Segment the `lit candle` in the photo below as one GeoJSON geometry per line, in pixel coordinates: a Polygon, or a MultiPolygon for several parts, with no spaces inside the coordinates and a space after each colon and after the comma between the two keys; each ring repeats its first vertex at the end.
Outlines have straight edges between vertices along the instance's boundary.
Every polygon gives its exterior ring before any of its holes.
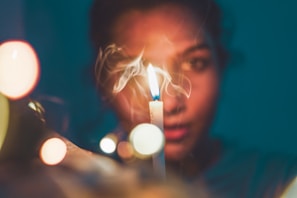
{"type": "MultiPolygon", "coordinates": [[[[148,74],[148,78],[151,94],[153,99],[154,100],[149,102],[149,106],[150,116],[151,123],[159,127],[162,132],[164,132],[163,115],[163,103],[160,99],[160,92],[157,77],[154,68],[151,64],[149,64],[147,70],[148,74]]],[[[155,154],[152,159],[153,160],[153,164],[154,170],[164,178],[165,178],[166,174],[165,166],[165,162],[164,149],[160,149],[162,150],[160,152],[155,154]]]]}

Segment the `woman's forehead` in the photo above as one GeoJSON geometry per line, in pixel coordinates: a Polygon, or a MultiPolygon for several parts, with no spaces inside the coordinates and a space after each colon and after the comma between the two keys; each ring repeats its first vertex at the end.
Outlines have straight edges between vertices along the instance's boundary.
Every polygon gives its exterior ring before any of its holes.
{"type": "Polygon", "coordinates": [[[193,45],[196,45],[205,42],[204,33],[203,29],[195,19],[189,14],[188,10],[170,5],[169,6],[157,8],[143,12],[135,10],[125,14],[117,21],[113,31],[113,38],[115,43],[128,49],[132,53],[138,53],[143,49],[148,52],[152,51],[157,54],[161,52],[163,55],[173,53],[173,52],[177,53],[193,45]]]}

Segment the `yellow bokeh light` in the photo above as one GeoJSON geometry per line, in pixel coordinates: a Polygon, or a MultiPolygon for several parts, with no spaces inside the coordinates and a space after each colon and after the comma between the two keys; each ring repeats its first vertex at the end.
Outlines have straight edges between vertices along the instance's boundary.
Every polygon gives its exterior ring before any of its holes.
{"type": "Polygon", "coordinates": [[[105,153],[109,154],[113,153],[116,149],[117,143],[117,137],[113,134],[109,134],[107,135],[101,139],[100,143],[99,144],[101,150],[105,153]]]}
{"type": "Polygon", "coordinates": [[[38,58],[34,50],[31,45],[26,42],[22,41],[7,41],[0,45],[0,92],[6,96],[11,99],[18,99],[23,97],[31,92],[34,88],[39,78],[40,71],[38,58]]]}
{"type": "Polygon", "coordinates": [[[291,181],[291,182],[287,187],[283,194],[282,194],[281,198],[295,198],[297,194],[297,177],[295,177],[295,179],[291,181]]]}
{"type": "Polygon", "coordinates": [[[6,97],[4,96],[0,93],[0,150],[1,150],[3,143],[4,143],[7,131],[9,122],[9,103],[6,97]]]}
{"type": "Polygon", "coordinates": [[[147,123],[137,125],[134,129],[133,128],[130,134],[130,142],[132,145],[135,151],[139,156],[140,157],[147,157],[157,153],[163,148],[165,139],[164,135],[160,129],[155,125],[147,123]]]}
{"type": "Polygon", "coordinates": [[[66,155],[67,151],[67,147],[64,141],[59,138],[51,138],[47,140],[46,140],[41,147],[40,152],[40,157],[43,162],[48,165],[55,165],[59,163],[63,160],[66,155]]]}

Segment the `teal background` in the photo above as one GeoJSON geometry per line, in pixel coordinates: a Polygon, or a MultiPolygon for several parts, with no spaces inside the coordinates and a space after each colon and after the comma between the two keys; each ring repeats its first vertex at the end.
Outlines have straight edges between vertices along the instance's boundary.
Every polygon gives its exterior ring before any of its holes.
{"type": "MultiPolygon", "coordinates": [[[[296,79],[297,14],[295,10],[297,3],[293,1],[274,1],[261,0],[257,1],[243,0],[239,1],[219,0],[225,14],[223,26],[227,29],[224,35],[224,40],[231,53],[231,58],[222,82],[221,97],[217,116],[212,129],[212,134],[235,142],[244,147],[273,151],[287,152],[297,154],[296,142],[297,138],[296,102],[297,98],[296,79]]],[[[92,84],[90,67],[94,64],[94,55],[90,46],[88,31],[88,14],[91,0],[58,1],[18,0],[2,0],[0,4],[0,42],[10,39],[24,39],[31,43],[40,58],[41,70],[40,82],[31,96],[45,101],[47,113],[50,118],[52,127],[78,144],[83,147],[96,150],[97,143],[104,133],[108,132],[116,125],[116,121],[112,113],[107,110],[105,106],[100,105],[98,97],[92,84]],[[64,127],[61,120],[68,120],[68,125],[64,127]]]]}

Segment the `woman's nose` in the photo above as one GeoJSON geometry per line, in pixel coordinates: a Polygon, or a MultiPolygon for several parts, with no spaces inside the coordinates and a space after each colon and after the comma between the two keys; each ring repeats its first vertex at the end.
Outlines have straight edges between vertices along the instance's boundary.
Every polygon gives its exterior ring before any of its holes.
{"type": "Polygon", "coordinates": [[[163,105],[164,107],[164,115],[166,116],[175,115],[180,113],[184,111],[186,107],[185,104],[185,98],[180,94],[173,94],[163,93],[163,95],[162,99],[164,103],[163,105]]]}

